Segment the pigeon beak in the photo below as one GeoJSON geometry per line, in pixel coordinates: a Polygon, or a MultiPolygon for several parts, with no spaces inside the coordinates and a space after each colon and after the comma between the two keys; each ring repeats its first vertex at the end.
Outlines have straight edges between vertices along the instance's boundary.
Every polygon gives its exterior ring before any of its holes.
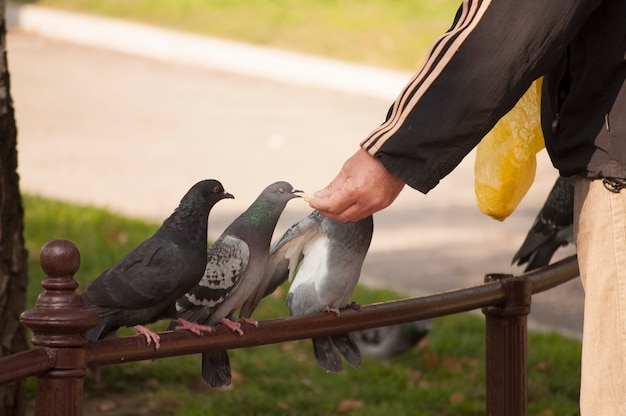
{"type": "Polygon", "coordinates": [[[302,196],[300,195],[296,195],[299,193],[304,193],[304,191],[300,190],[293,189],[290,193],[294,196],[293,197],[301,198],[302,196]]]}
{"type": "Polygon", "coordinates": [[[294,197],[298,197],[303,199],[303,200],[307,202],[311,201],[314,197],[311,195],[301,190],[292,190],[291,192],[294,197]],[[296,193],[302,193],[302,195],[293,195],[296,193]]]}
{"type": "Polygon", "coordinates": [[[223,194],[223,198],[228,199],[235,199],[234,195],[231,194],[227,192],[224,192],[223,194]]]}

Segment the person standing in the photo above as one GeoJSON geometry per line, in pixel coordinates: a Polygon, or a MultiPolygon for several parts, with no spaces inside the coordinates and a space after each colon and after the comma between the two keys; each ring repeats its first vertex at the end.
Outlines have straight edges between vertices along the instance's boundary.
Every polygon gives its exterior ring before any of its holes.
{"type": "Polygon", "coordinates": [[[455,168],[492,128],[517,102],[535,79],[543,76],[541,115],[546,148],[554,165],[563,176],[576,175],[574,224],[580,272],[585,292],[585,301],[580,406],[582,415],[626,415],[626,190],[626,63],[626,2],[622,0],[464,0],[456,15],[452,27],[433,43],[422,66],[406,85],[390,108],[385,121],[360,143],[360,148],[345,163],[333,181],[314,195],[309,204],[326,216],[343,221],[356,221],[390,206],[406,184],[425,194],[455,168]]]}

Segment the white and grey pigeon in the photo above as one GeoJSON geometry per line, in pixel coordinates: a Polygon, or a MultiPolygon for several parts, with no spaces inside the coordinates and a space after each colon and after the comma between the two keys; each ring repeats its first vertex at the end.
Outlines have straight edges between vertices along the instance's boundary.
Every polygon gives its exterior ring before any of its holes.
{"type": "Polygon", "coordinates": [[[397,355],[405,353],[414,348],[430,331],[432,327],[432,320],[427,320],[410,322],[352,332],[351,335],[361,351],[362,355],[376,359],[385,360],[397,355]]]}
{"type": "Polygon", "coordinates": [[[529,271],[548,265],[557,249],[573,243],[573,220],[574,188],[575,176],[563,177],[559,176],[520,248],[512,260],[512,264],[522,265],[528,263],[524,271],[529,271]]]}
{"type": "MultiPolygon", "coordinates": [[[[154,234],[125,256],[111,268],[105,271],[90,284],[82,295],[84,305],[96,312],[99,318],[97,326],[86,333],[88,340],[99,340],[123,326],[134,327],[145,336],[149,345],[153,341],[157,350],[160,344],[158,335],[142,326],[160,319],[176,318],[175,303],[178,298],[195,286],[203,275],[206,263],[208,216],[213,205],[224,198],[234,198],[231,194],[225,192],[220,182],[213,180],[204,180],[194,185],[184,196],[176,209],[154,234]]],[[[185,327],[185,321],[179,322],[185,327]]]]}
{"type": "MultiPolygon", "coordinates": [[[[281,238],[272,245],[271,254],[267,272],[271,279],[266,295],[272,292],[288,278],[292,282],[286,300],[286,304],[292,316],[296,316],[329,311],[339,314],[340,308],[346,307],[360,276],[362,266],[371,242],[373,230],[373,220],[372,215],[357,222],[341,222],[324,216],[317,211],[313,211],[309,216],[291,226],[281,238]]],[[[361,363],[360,351],[348,333],[312,339],[315,358],[320,366],[328,372],[340,372],[342,368],[341,354],[351,366],[358,367],[361,363]]]]}
{"type": "MultiPolygon", "coordinates": [[[[250,318],[252,313],[262,298],[269,282],[264,279],[272,235],[279,219],[288,201],[299,196],[289,183],[283,181],[274,183],[265,188],[254,202],[226,228],[219,238],[211,245],[206,253],[206,269],[197,286],[186,293],[175,303],[178,317],[205,327],[213,326],[219,322],[242,334],[239,323],[232,320],[234,313],[240,308],[239,319],[253,322],[250,318]]],[[[231,379],[230,365],[227,351],[202,353],[202,379],[214,388],[230,385],[231,379]]]]}

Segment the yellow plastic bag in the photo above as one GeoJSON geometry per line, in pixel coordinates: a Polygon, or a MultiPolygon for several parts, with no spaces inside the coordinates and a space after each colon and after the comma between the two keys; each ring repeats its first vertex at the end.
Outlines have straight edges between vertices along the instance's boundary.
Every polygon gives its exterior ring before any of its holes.
{"type": "Polygon", "coordinates": [[[541,77],[532,84],[532,85],[511,111],[501,118],[491,131],[484,137],[476,148],[475,171],[475,192],[478,206],[481,212],[495,219],[502,221],[512,213],[533,183],[536,170],[536,155],[545,145],[540,123],[540,115],[541,77]]]}

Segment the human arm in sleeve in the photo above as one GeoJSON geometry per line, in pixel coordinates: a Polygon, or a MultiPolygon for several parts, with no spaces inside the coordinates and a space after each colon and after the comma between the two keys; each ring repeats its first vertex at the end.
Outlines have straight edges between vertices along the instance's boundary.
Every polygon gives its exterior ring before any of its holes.
{"type": "Polygon", "coordinates": [[[397,182],[402,182],[424,193],[436,186],[440,180],[452,171],[502,116],[511,109],[535,79],[550,70],[564,54],[569,44],[589,16],[601,2],[597,0],[555,1],[533,0],[522,1],[510,0],[475,1],[465,0],[459,10],[451,28],[434,42],[422,66],[400,93],[388,112],[386,120],[361,143],[361,149],[350,158],[330,185],[316,193],[310,204],[324,214],[342,220],[357,220],[382,209],[391,204],[402,188],[397,182]],[[384,181],[369,180],[373,168],[384,181]],[[384,197],[372,198],[375,192],[385,192],[384,197]],[[378,172],[381,166],[387,171],[387,175],[378,172]],[[366,159],[363,150],[371,157],[366,159]]]}

